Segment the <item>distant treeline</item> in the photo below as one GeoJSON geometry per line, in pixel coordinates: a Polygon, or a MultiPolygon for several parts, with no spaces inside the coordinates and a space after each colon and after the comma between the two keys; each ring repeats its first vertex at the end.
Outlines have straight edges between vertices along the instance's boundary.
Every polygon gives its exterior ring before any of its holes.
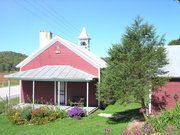
{"type": "Polygon", "coordinates": [[[27,56],[23,54],[10,51],[3,51],[5,52],[0,52],[0,72],[8,72],[20,70],[17,68],[16,69],[16,65],[26,58],[27,56]]]}

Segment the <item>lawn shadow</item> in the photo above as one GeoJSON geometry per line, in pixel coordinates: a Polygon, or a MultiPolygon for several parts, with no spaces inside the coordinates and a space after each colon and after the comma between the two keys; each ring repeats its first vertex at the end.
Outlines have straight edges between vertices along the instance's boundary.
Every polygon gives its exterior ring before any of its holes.
{"type": "Polygon", "coordinates": [[[116,117],[113,117],[108,119],[107,123],[110,124],[126,123],[130,122],[133,118],[134,119],[142,120],[143,122],[144,119],[143,114],[139,112],[139,108],[137,109],[131,109],[121,112],[117,112],[113,115],[120,115],[125,116],[120,118],[116,117]]]}

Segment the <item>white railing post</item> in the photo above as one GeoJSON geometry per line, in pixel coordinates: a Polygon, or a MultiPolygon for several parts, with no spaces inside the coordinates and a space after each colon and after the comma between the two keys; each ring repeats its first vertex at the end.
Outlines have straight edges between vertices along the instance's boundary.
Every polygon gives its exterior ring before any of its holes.
{"type": "Polygon", "coordinates": [[[60,82],[58,82],[58,104],[60,107],[60,82]]]}
{"type": "Polygon", "coordinates": [[[33,81],[33,85],[32,94],[33,108],[34,110],[35,97],[35,81],[33,81]]]}
{"type": "Polygon", "coordinates": [[[54,81],[54,105],[56,105],[56,81],[54,81]]]}

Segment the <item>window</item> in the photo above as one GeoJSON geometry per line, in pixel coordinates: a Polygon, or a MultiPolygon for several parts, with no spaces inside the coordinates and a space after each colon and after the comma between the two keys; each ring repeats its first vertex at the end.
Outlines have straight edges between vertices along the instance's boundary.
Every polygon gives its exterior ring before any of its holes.
{"type": "Polygon", "coordinates": [[[60,45],[56,45],[56,49],[55,53],[58,54],[60,54],[60,45]]]}
{"type": "Polygon", "coordinates": [[[81,42],[81,46],[85,46],[86,44],[86,42],[81,42]]]}

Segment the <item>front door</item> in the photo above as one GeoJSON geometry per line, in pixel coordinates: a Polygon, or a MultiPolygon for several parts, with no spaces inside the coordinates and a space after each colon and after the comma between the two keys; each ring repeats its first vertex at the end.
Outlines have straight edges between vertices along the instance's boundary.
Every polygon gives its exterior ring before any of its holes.
{"type": "Polygon", "coordinates": [[[65,103],[65,83],[64,82],[60,82],[60,103],[63,104],[65,103]]]}

